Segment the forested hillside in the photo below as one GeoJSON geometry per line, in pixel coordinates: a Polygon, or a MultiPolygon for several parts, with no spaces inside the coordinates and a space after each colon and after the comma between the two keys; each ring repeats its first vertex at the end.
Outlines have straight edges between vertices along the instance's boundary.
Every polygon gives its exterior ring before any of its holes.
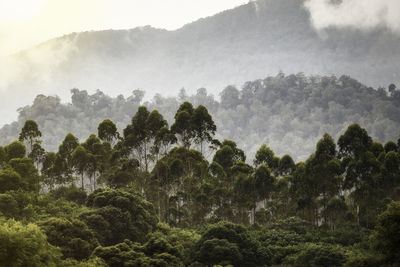
{"type": "Polygon", "coordinates": [[[349,75],[369,86],[377,87],[400,83],[399,73],[400,67],[400,35],[383,26],[366,30],[360,30],[352,28],[328,28],[320,32],[316,31],[312,24],[309,11],[305,8],[303,0],[258,0],[194,22],[174,31],[153,28],[149,26],[126,30],[113,30],[82,32],[74,33],[54,39],[16,54],[11,61],[5,63],[4,73],[0,73],[0,96],[7,104],[9,114],[22,104],[25,105],[39,93],[57,95],[66,101],[70,88],[80,88],[94,92],[97,88],[109,95],[120,93],[127,95],[134,89],[140,88],[146,91],[149,96],[159,93],[177,94],[183,86],[191,93],[204,86],[216,95],[228,84],[240,85],[247,81],[276,74],[280,71],[287,73],[303,72],[307,75],[349,75]]]}
{"type": "MultiPolygon", "coordinates": [[[[138,106],[120,134],[113,120],[103,119],[91,134],[81,139],[68,132],[55,152],[46,152],[42,138],[46,133],[34,120],[26,120],[14,141],[0,148],[0,265],[29,266],[187,266],[195,267],[218,266],[399,266],[400,168],[400,139],[381,143],[371,138],[368,132],[358,124],[350,124],[336,140],[327,133],[320,136],[311,153],[305,161],[294,161],[291,155],[278,156],[267,144],[259,143],[254,157],[247,158],[241,146],[233,140],[215,138],[217,126],[206,107],[185,101],[175,109],[170,125],[157,109],[138,106]]],[[[78,109],[77,105],[87,106],[83,100],[92,99],[83,92],[75,91],[74,105],[66,106],[55,102],[53,108],[64,108],[65,114],[78,109]]],[[[230,88],[219,105],[234,104],[230,88]]],[[[348,78],[327,80],[336,84],[349,82],[348,78]]],[[[122,104],[128,101],[138,104],[139,91],[134,99],[121,100],[122,104]]],[[[115,100],[102,96],[90,108],[100,105],[104,99],[115,100]]],[[[38,97],[37,101],[49,101],[53,98],[38,97]]],[[[122,109],[133,107],[129,105],[115,105],[122,109]]],[[[383,98],[388,105],[394,100],[383,98]]],[[[274,82],[287,80],[281,76],[274,82]]]]}
{"type": "Polygon", "coordinates": [[[290,153],[295,159],[304,160],[314,150],[314,145],[326,131],[337,139],[351,123],[358,123],[367,129],[373,138],[382,142],[398,139],[400,132],[400,93],[393,84],[387,88],[370,88],[347,76],[338,78],[325,76],[285,75],[281,73],[276,76],[245,83],[240,89],[230,85],[222,91],[219,100],[202,87],[196,94],[188,95],[183,91],[175,97],[154,96],[151,101],[143,101],[144,91],[136,90],[128,98],[121,95],[114,98],[99,91],[91,96],[84,90],[72,89],[71,103],[62,103],[58,97],[40,95],[36,97],[32,105],[19,109],[19,120],[0,129],[0,144],[6,144],[14,140],[26,120],[31,119],[35,120],[43,131],[43,145],[47,150],[56,151],[60,142],[68,132],[72,132],[82,140],[95,131],[98,124],[105,118],[109,118],[115,122],[120,134],[140,105],[159,110],[171,125],[180,102],[187,100],[197,105],[201,104],[205,106],[213,117],[218,128],[216,136],[220,139],[227,138],[235,140],[246,153],[252,157],[261,143],[266,143],[280,156],[290,153]]]}

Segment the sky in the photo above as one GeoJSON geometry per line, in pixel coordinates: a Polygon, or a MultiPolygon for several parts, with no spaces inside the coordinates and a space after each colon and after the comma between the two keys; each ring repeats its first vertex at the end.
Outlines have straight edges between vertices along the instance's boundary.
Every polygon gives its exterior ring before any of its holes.
{"type": "Polygon", "coordinates": [[[145,25],[172,30],[179,28],[184,25],[200,18],[210,16],[227,9],[246,3],[246,0],[0,0],[0,55],[7,55],[56,37],[73,32],[110,29],[127,29],[145,25]]]}

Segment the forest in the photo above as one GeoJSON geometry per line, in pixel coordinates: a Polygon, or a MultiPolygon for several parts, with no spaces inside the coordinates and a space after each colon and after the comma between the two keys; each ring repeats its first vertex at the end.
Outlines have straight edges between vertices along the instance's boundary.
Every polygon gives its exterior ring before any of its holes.
{"type": "MultiPolygon", "coordinates": [[[[212,115],[204,105],[182,101],[169,121],[159,110],[138,104],[134,114],[120,132],[112,119],[105,119],[98,123],[97,129],[80,140],[72,133],[67,133],[55,151],[46,151],[42,136],[47,135],[34,119],[26,119],[13,140],[0,148],[0,266],[189,266],[194,267],[223,266],[400,266],[400,139],[380,143],[371,137],[362,124],[350,123],[337,139],[323,132],[306,159],[300,162],[288,154],[280,156],[266,143],[259,143],[254,156],[248,157],[242,147],[233,140],[216,137],[217,127],[212,115]]],[[[74,92],[73,105],[86,106],[87,94],[79,90],[74,92]]],[[[221,103],[233,103],[228,97],[223,97],[221,103]]],[[[43,95],[34,101],[49,101],[43,95]]],[[[341,78],[342,84],[349,80],[341,78]]]]}
{"type": "Polygon", "coordinates": [[[100,90],[90,95],[86,90],[71,89],[71,103],[63,103],[60,98],[53,96],[38,95],[30,106],[20,107],[18,121],[4,126],[0,129],[0,145],[6,145],[14,140],[22,128],[26,120],[35,120],[42,131],[43,146],[46,150],[55,152],[67,133],[72,132],[80,139],[84,139],[97,130],[97,126],[105,117],[114,121],[120,133],[130,121],[139,106],[143,105],[151,109],[157,109],[162,114],[169,124],[173,123],[176,110],[182,102],[188,101],[196,105],[204,105],[212,116],[217,127],[216,138],[233,140],[245,151],[249,158],[253,158],[261,143],[267,143],[275,153],[281,156],[289,154],[296,160],[305,160],[313,151],[320,137],[327,132],[336,140],[350,124],[355,123],[362,125],[374,139],[384,143],[390,140],[397,140],[400,130],[400,90],[393,84],[378,88],[369,87],[348,76],[307,76],[302,73],[286,75],[280,72],[278,75],[247,82],[240,87],[226,86],[218,97],[211,94],[204,87],[191,94],[182,89],[178,96],[146,95],[144,90],[135,90],[128,96],[119,95],[114,97],[107,95],[100,90]]]}

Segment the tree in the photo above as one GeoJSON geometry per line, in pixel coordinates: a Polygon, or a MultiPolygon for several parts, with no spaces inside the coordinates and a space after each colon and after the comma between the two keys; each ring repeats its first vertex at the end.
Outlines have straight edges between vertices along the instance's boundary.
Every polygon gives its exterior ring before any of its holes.
{"type": "Polygon", "coordinates": [[[191,140],[195,137],[195,132],[193,128],[193,124],[192,121],[194,110],[192,104],[189,102],[185,102],[180,105],[180,106],[177,111],[174,118],[175,120],[171,127],[171,130],[173,133],[178,135],[181,142],[184,147],[189,148],[191,144],[191,140]]]}
{"type": "Polygon", "coordinates": [[[390,94],[392,97],[396,89],[396,85],[394,84],[390,84],[388,88],[390,94]]]}
{"type": "MultiPolygon", "coordinates": [[[[149,112],[145,106],[139,107],[137,113],[132,118],[132,122],[124,130],[124,144],[128,151],[135,151],[141,168],[147,172],[149,168],[149,164],[152,158],[151,152],[158,154],[159,150],[158,145],[164,141],[161,137],[167,137],[165,129],[168,125],[161,114],[156,110],[149,112]]],[[[155,159],[159,156],[153,155],[155,159]]]]}
{"type": "Polygon", "coordinates": [[[52,152],[48,152],[44,154],[42,164],[41,173],[43,177],[43,181],[48,187],[49,185],[50,190],[53,189],[56,184],[56,177],[55,164],[57,156],[56,153],[52,152]]]}
{"type": "Polygon", "coordinates": [[[221,105],[223,108],[230,109],[235,109],[238,104],[239,106],[240,101],[239,96],[240,93],[238,89],[233,86],[228,86],[220,93],[221,97],[221,105]]]}
{"type": "Polygon", "coordinates": [[[345,221],[345,217],[346,213],[348,210],[348,208],[345,202],[344,198],[337,197],[333,197],[335,198],[330,199],[326,206],[325,210],[323,212],[328,224],[332,230],[339,226],[341,226],[345,221]]]}
{"type": "Polygon", "coordinates": [[[0,170],[0,193],[2,193],[6,192],[10,190],[17,190],[23,188],[25,188],[25,185],[21,177],[18,173],[14,171],[9,169],[4,169],[6,170],[0,170]]]}
{"type": "Polygon", "coordinates": [[[127,265],[128,266],[161,266],[182,267],[184,266],[180,258],[170,253],[171,251],[176,252],[176,250],[168,241],[163,238],[159,238],[156,240],[151,239],[143,246],[137,243],[126,240],[122,243],[107,247],[97,247],[92,254],[102,259],[107,263],[107,266],[116,267],[127,265]]]}
{"type": "MultiPolygon", "coordinates": [[[[265,202],[263,203],[266,210],[266,202],[269,197],[270,197],[272,192],[273,192],[275,183],[276,181],[275,177],[272,176],[270,170],[266,164],[262,164],[255,170],[254,177],[254,183],[255,191],[257,196],[257,200],[265,202]]],[[[253,217],[255,214],[255,207],[254,205],[253,212],[253,217]]]]}
{"type": "Polygon", "coordinates": [[[77,260],[81,260],[89,258],[93,250],[99,245],[97,240],[92,232],[88,228],[86,224],[79,220],[73,219],[74,220],[69,220],[61,218],[55,218],[53,217],[41,222],[40,222],[39,226],[46,235],[49,243],[54,246],[60,247],[64,258],[73,258],[77,260]]]}
{"type": "Polygon", "coordinates": [[[278,167],[280,176],[281,175],[290,175],[295,169],[295,164],[293,160],[290,155],[284,155],[279,161],[279,167],[278,167]]]}
{"type": "MultiPolygon", "coordinates": [[[[147,128],[147,139],[150,144],[151,142],[150,150],[152,157],[152,161],[157,161],[159,157],[160,151],[161,146],[165,146],[174,141],[173,140],[170,135],[168,128],[168,123],[163,117],[157,110],[153,110],[149,115],[146,122],[147,128]]],[[[163,151],[166,152],[168,151],[163,151]]]]}
{"type": "Polygon", "coordinates": [[[345,252],[338,246],[330,245],[326,245],[314,244],[312,243],[303,245],[300,251],[288,259],[284,262],[285,266],[287,264],[291,266],[306,266],[315,267],[322,266],[331,267],[342,266],[346,261],[346,257],[345,252]]]}
{"type": "Polygon", "coordinates": [[[196,246],[196,259],[205,264],[233,264],[238,267],[243,266],[261,266],[268,263],[269,260],[263,252],[259,243],[251,237],[247,229],[243,226],[221,221],[220,223],[209,225],[196,246]]]}
{"type": "Polygon", "coordinates": [[[317,144],[316,147],[315,158],[320,162],[328,161],[334,159],[336,156],[336,145],[333,139],[329,134],[325,133],[322,138],[317,144]]]}
{"type": "Polygon", "coordinates": [[[79,144],[78,140],[73,134],[69,133],[68,133],[59,147],[55,163],[55,171],[61,174],[63,174],[64,181],[72,181],[73,167],[72,154],[75,149],[79,144]]]}
{"type": "Polygon", "coordinates": [[[262,163],[255,171],[255,175],[254,173],[255,179],[255,187],[259,197],[261,200],[266,199],[268,198],[270,193],[272,192],[274,188],[275,178],[272,176],[270,171],[267,165],[263,164],[262,163]]]}
{"type": "Polygon", "coordinates": [[[371,237],[371,245],[373,249],[380,253],[384,255],[387,263],[391,266],[398,266],[400,263],[400,252],[398,248],[400,247],[400,202],[391,202],[383,213],[379,215],[376,227],[371,237]]]}
{"type": "Polygon", "coordinates": [[[236,243],[232,243],[225,239],[221,239],[213,238],[214,239],[207,240],[203,243],[200,249],[199,254],[199,261],[209,266],[222,265],[230,265],[232,266],[238,262],[243,261],[243,257],[236,243]]]}
{"type": "Polygon", "coordinates": [[[87,206],[94,209],[84,213],[79,217],[88,225],[88,227],[94,231],[97,238],[102,245],[113,245],[121,242],[125,239],[129,239],[138,242],[142,242],[146,240],[146,235],[156,227],[157,219],[153,206],[134,190],[115,190],[105,188],[96,190],[88,196],[87,202],[87,206]]]}
{"type": "Polygon", "coordinates": [[[116,165],[118,161],[113,157],[120,152],[117,147],[111,148],[111,144],[108,142],[102,142],[95,134],[91,134],[85,141],[82,145],[86,151],[87,162],[86,171],[90,181],[90,185],[91,189],[96,190],[97,180],[102,174],[107,173],[110,169],[112,165],[116,165]],[[113,161],[114,158],[116,161],[113,161]]]}
{"type": "Polygon", "coordinates": [[[60,256],[61,254],[58,249],[49,244],[46,239],[46,235],[42,233],[38,226],[34,224],[23,225],[22,223],[11,220],[0,224],[0,266],[31,266],[35,267],[48,266],[59,266],[60,262],[60,256]]]}
{"type": "MultiPolygon", "coordinates": [[[[336,145],[332,137],[325,133],[323,137],[317,142],[315,154],[308,159],[306,167],[307,174],[310,178],[314,188],[313,192],[316,199],[318,199],[323,208],[326,209],[328,201],[339,193],[341,187],[342,177],[340,176],[342,172],[341,163],[336,157],[336,145]]],[[[324,218],[326,223],[327,220],[326,215],[324,218]]]]}
{"type": "Polygon", "coordinates": [[[71,184],[71,185],[67,187],[65,186],[61,186],[51,191],[50,190],[50,195],[56,199],[60,199],[62,198],[68,201],[74,202],[78,204],[79,205],[84,205],[86,201],[87,197],[87,195],[86,191],[81,188],[78,188],[75,184],[71,184]]]}
{"type": "Polygon", "coordinates": [[[275,156],[275,153],[265,144],[263,144],[257,151],[255,155],[254,164],[256,166],[257,166],[264,163],[272,170],[274,171],[278,169],[279,162],[279,158],[275,156]]]}
{"type": "Polygon", "coordinates": [[[128,186],[132,181],[133,183],[134,178],[132,174],[128,172],[120,170],[118,170],[113,174],[108,177],[107,183],[110,187],[115,189],[120,188],[121,188],[128,186]]]}
{"type": "Polygon", "coordinates": [[[226,173],[235,163],[234,158],[234,152],[230,146],[226,145],[224,146],[223,146],[219,149],[216,152],[213,158],[213,161],[217,162],[220,166],[222,166],[226,173]]]}
{"type": "Polygon", "coordinates": [[[98,129],[98,135],[101,140],[109,142],[111,144],[113,144],[113,141],[118,139],[119,138],[119,134],[117,130],[117,128],[115,124],[112,120],[108,119],[105,119],[99,124],[98,129]]]}
{"type": "Polygon", "coordinates": [[[36,192],[38,195],[40,188],[40,177],[36,168],[32,160],[28,158],[14,158],[16,159],[12,159],[9,163],[12,169],[16,171],[21,177],[22,181],[24,185],[23,189],[26,190],[36,192]]]}
{"type": "Polygon", "coordinates": [[[7,154],[4,148],[5,147],[0,146],[0,169],[5,162],[7,158],[7,154]]]}
{"type": "Polygon", "coordinates": [[[41,164],[43,162],[46,152],[42,147],[41,145],[41,141],[36,141],[33,145],[31,152],[28,155],[28,157],[32,159],[36,164],[36,166],[39,170],[39,164],[41,164]]]}
{"type": "Polygon", "coordinates": [[[390,152],[391,151],[397,152],[398,151],[398,147],[397,147],[396,143],[393,142],[393,141],[389,141],[384,145],[384,149],[386,153],[390,152]]]}
{"type": "Polygon", "coordinates": [[[358,124],[351,124],[347,129],[344,134],[339,137],[338,142],[339,148],[339,152],[341,156],[350,156],[356,159],[360,158],[363,153],[367,151],[372,144],[372,140],[365,129],[361,128],[358,124]]]}
{"type": "Polygon", "coordinates": [[[18,141],[15,141],[11,143],[4,148],[7,155],[7,162],[15,158],[21,158],[25,157],[26,153],[26,148],[24,144],[22,142],[18,141]]]}
{"type": "Polygon", "coordinates": [[[194,111],[193,113],[192,122],[194,130],[195,138],[195,142],[200,144],[200,152],[203,153],[203,142],[205,141],[210,142],[212,141],[216,131],[216,127],[214,121],[213,121],[211,116],[208,112],[208,111],[203,105],[199,105],[194,111]]]}
{"type": "Polygon", "coordinates": [[[220,145],[221,149],[224,146],[228,146],[232,149],[233,153],[233,157],[232,159],[234,163],[241,161],[245,162],[246,160],[246,156],[243,150],[238,148],[236,143],[234,141],[230,140],[224,140],[220,145]]]}
{"type": "Polygon", "coordinates": [[[72,164],[76,170],[79,175],[80,173],[81,179],[81,188],[84,189],[84,174],[88,167],[89,158],[88,160],[88,154],[83,146],[79,145],[74,150],[71,155],[72,164]]]}
{"type": "Polygon", "coordinates": [[[19,141],[23,142],[26,141],[28,142],[30,151],[32,151],[33,147],[33,144],[38,141],[42,134],[40,131],[36,122],[32,120],[27,120],[24,125],[19,135],[19,141]]]}

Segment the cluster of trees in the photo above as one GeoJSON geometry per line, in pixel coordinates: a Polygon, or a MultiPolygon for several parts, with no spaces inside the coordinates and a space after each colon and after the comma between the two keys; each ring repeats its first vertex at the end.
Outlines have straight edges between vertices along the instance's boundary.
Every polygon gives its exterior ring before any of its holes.
{"type": "Polygon", "coordinates": [[[108,118],[98,125],[97,134],[92,134],[82,143],[71,133],[67,134],[56,152],[47,152],[42,147],[41,132],[36,121],[27,120],[21,130],[18,140],[0,148],[0,261],[17,266],[152,266],[267,266],[271,265],[316,266],[395,266],[399,264],[398,250],[400,205],[400,139],[382,144],[372,139],[366,130],[356,124],[351,124],[336,142],[330,135],[324,134],[307,160],[296,163],[290,155],[278,156],[266,143],[260,146],[253,159],[247,160],[244,151],[232,140],[215,139],[216,127],[212,117],[204,106],[183,102],[177,110],[171,127],[159,111],[140,106],[121,136],[114,122],[108,118]]]}
{"type": "Polygon", "coordinates": [[[236,141],[249,157],[254,157],[260,143],[267,143],[279,156],[290,153],[295,160],[305,160],[314,149],[314,145],[325,132],[329,132],[336,140],[351,123],[357,123],[364,126],[372,137],[382,142],[397,139],[400,131],[400,92],[393,83],[387,89],[381,88],[377,90],[365,86],[345,75],[339,78],[333,77],[306,76],[299,74],[286,76],[281,73],[276,76],[245,83],[241,89],[229,86],[222,90],[219,101],[203,88],[197,90],[196,94],[188,95],[183,89],[177,97],[164,97],[157,94],[152,100],[144,101],[144,91],[136,90],[127,99],[121,95],[114,98],[110,97],[99,91],[91,95],[77,89],[72,89],[72,104],[61,103],[58,97],[38,95],[32,105],[19,109],[19,120],[0,129],[0,145],[5,145],[13,141],[21,130],[26,120],[35,120],[43,131],[43,145],[46,150],[57,151],[59,145],[67,132],[73,132],[80,140],[97,131],[97,124],[105,118],[110,118],[116,125],[120,136],[140,105],[146,105],[150,110],[157,109],[171,126],[175,122],[175,112],[183,101],[188,101],[196,105],[203,105],[208,109],[218,127],[216,137],[220,139],[227,138],[236,141]]]}

